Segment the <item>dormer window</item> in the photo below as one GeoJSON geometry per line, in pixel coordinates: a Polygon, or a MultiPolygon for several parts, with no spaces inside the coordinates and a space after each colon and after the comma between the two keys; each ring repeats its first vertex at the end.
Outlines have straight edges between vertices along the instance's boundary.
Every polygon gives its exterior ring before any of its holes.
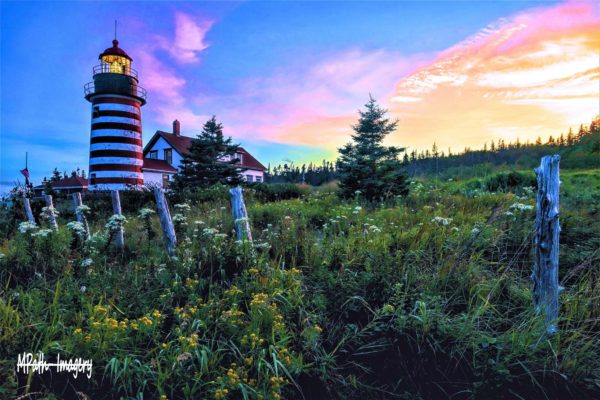
{"type": "Polygon", "coordinates": [[[149,152],[148,158],[153,159],[158,159],[158,152],[157,150],[153,150],[149,152]]]}
{"type": "Polygon", "coordinates": [[[172,165],[172,149],[170,148],[166,149],[164,149],[164,160],[170,165],[172,165]]]}

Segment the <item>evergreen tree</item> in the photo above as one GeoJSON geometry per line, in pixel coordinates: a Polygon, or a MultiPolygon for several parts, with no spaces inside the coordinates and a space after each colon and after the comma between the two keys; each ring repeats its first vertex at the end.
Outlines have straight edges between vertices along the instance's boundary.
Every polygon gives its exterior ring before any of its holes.
{"type": "Polygon", "coordinates": [[[223,184],[236,185],[242,181],[240,173],[244,171],[238,165],[240,160],[235,156],[240,146],[233,143],[231,137],[224,139],[222,124],[217,122],[214,116],[205,123],[200,134],[192,140],[188,153],[184,155],[181,165],[181,170],[175,176],[174,186],[179,191],[187,188],[208,187],[219,183],[223,184]]]}
{"type": "Polygon", "coordinates": [[[353,126],[352,142],[339,149],[340,156],[337,161],[337,167],[340,177],[340,195],[345,198],[351,198],[358,192],[369,201],[377,200],[396,195],[406,195],[408,191],[407,177],[401,167],[401,162],[397,156],[405,149],[394,147],[386,147],[382,145],[384,138],[396,129],[397,121],[391,122],[385,115],[387,111],[379,107],[375,100],[371,97],[364,111],[359,111],[360,118],[357,124],[353,126]]]}

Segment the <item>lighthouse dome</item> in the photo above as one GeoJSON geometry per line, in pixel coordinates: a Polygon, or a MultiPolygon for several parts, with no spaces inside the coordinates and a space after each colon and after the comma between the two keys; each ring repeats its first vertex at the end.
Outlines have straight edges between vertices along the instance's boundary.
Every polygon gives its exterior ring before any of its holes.
{"type": "Polygon", "coordinates": [[[112,47],[107,48],[104,52],[99,55],[99,59],[103,60],[104,58],[105,60],[107,56],[116,56],[123,57],[129,60],[130,61],[132,61],[131,57],[122,49],[118,47],[119,43],[116,39],[112,41],[113,45],[112,47]]]}

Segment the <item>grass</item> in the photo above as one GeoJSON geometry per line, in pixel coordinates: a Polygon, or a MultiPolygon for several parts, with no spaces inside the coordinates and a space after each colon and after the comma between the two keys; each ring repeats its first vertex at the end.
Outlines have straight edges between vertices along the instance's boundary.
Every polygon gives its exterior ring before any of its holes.
{"type": "Polygon", "coordinates": [[[136,212],[126,213],[124,253],[118,253],[108,244],[107,216],[101,208],[91,210],[92,240],[83,243],[67,226],[70,204],[60,205],[59,232],[12,231],[1,245],[0,352],[0,394],[13,399],[28,380],[13,374],[17,353],[44,351],[47,359],[53,356],[92,358],[94,365],[92,378],[68,379],[64,376],[31,376],[28,391],[45,393],[46,398],[69,398],[68,390],[82,392],[95,399],[132,398],[290,399],[361,398],[437,399],[441,398],[510,399],[598,398],[600,394],[600,292],[598,208],[600,174],[599,170],[563,171],[560,280],[564,284],[558,335],[545,337],[542,318],[533,314],[530,279],[532,256],[533,191],[519,186],[498,193],[485,191],[485,179],[415,181],[408,196],[383,204],[365,204],[358,198],[348,203],[336,199],[332,186],[314,189],[300,198],[268,203],[247,192],[254,245],[235,243],[228,204],[218,195],[177,209],[179,247],[175,258],[168,259],[156,215],[138,217],[136,212]]]}

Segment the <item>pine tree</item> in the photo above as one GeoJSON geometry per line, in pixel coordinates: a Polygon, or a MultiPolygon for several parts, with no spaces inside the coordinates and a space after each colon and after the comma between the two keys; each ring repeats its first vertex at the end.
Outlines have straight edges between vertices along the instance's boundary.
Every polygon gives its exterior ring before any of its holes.
{"type": "Polygon", "coordinates": [[[573,133],[572,128],[569,128],[569,131],[567,135],[567,144],[568,146],[572,146],[575,142],[575,137],[573,133]]]}
{"type": "Polygon", "coordinates": [[[355,132],[352,136],[352,142],[347,144],[338,150],[340,155],[337,162],[337,167],[340,177],[340,195],[345,198],[350,198],[355,196],[358,191],[363,197],[370,201],[386,198],[396,195],[406,195],[408,191],[407,177],[401,167],[401,163],[397,156],[405,149],[394,147],[386,147],[382,145],[384,138],[396,129],[397,121],[391,122],[385,115],[387,111],[379,107],[371,96],[365,110],[359,110],[360,117],[358,123],[352,127],[355,132]]]}
{"type": "Polygon", "coordinates": [[[231,137],[224,139],[222,124],[217,122],[214,116],[204,124],[202,131],[197,137],[192,140],[188,153],[184,157],[181,163],[181,170],[175,176],[174,187],[179,190],[189,189],[199,187],[208,187],[218,183],[232,185],[237,185],[242,181],[241,174],[244,170],[239,167],[239,159],[235,156],[240,146],[232,143],[231,137]]]}

